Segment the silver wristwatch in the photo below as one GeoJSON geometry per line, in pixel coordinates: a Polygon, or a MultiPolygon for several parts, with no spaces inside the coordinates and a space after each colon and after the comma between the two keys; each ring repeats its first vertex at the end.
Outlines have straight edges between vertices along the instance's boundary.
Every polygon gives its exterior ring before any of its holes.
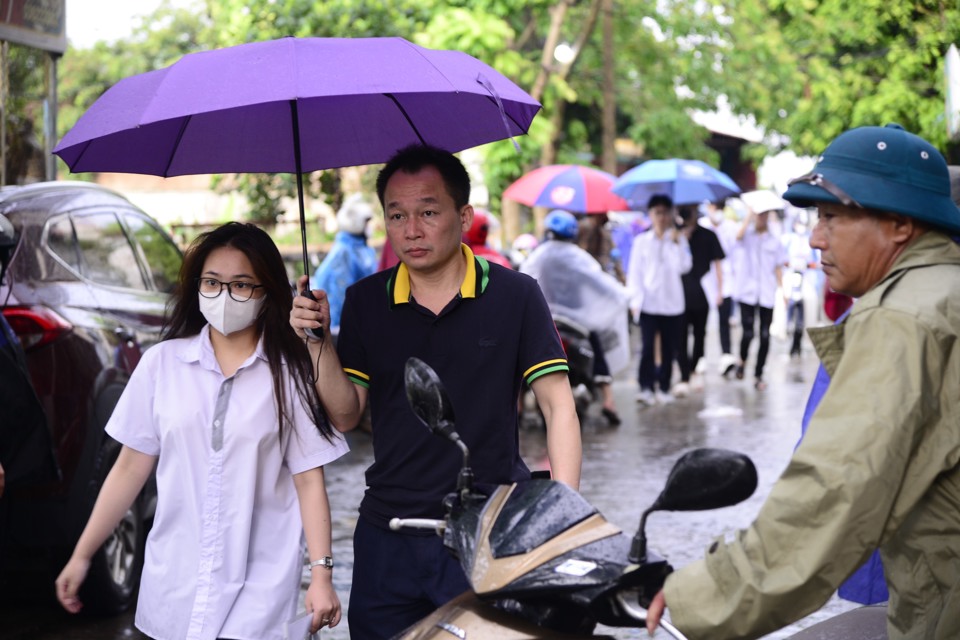
{"type": "Polygon", "coordinates": [[[309,563],[309,567],[311,570],[316,567],[321,566],[331,570],[334,566],[334,559],[330,556],[324,556],[317,560],[312,561],[309,563]]]}

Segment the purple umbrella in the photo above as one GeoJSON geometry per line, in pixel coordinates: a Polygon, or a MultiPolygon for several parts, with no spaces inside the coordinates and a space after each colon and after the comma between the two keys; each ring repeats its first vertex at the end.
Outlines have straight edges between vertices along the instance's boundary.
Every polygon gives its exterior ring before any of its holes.
{"type": "MultiPolygon", "coordinates": [[[[301,173],[322,169],[381,163],[407,144],[427,143],[453,152],[525,133],[541,106],[515,84],[488,65],[462,52],[425,49],[400,38],[286,38],[185,55],[170,67],[122,79],[95,102],[53,150],[74,171],[121,172],[168,176],[205,173],[272,172],[297,173],[302,233],[305,229],[301,173]]],[[[307,263],[305,234],[303,240],[305,268],[307,263]]]]}

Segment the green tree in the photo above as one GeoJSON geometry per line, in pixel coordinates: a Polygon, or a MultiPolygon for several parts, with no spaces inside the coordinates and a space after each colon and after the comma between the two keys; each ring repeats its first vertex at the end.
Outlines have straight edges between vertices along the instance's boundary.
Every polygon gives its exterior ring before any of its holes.
{"type": "Polygon", "coordinates": [[[69,47],[60,64],[58,94],[59,102],[58,131],[61,136],[69,130],[86,110],[111,86],[126,77],[168,66],[187,53],[209,49],[213,31],[210,21],[204,14],[191,10],[172,6],[169,0],[165,0],[158,9],[138,24],[128,37],[114,42],[97,42],[91,48],[80,49],[69,47]]]}
{"type": "MultiPolygon", "coordinates": [[[[5,98],[5,107],[2,114],[6,131],[6,140],[4,176],[6,184],[17,184],[23,181],[31,171],[31,164],[42,163],[43,147],[38,135],[42,136],[43,125],[42,120],[43,115],[42,102],[44,98],[45,54],[36,49],[10,43],[8,45],[6,79],[8,86],[5,98]]],[[[42,164],[39,170],[42,175],[42,164]]]]}
{"type": "Polygon", "coordinates": [[[785,0],[731,0],[726,3],[731,23],[719,36],[727,43],[722,58],[730,101],[741,112],[754,114],[762,125],[787,137],[780,142],[799,153],[817,154],[838,134],[851,127],[895,122],[924,137],[944,151],[948,146],[944,114],[944,55],[950,43],[960,40],[960,4],[938,0],[864,0],[854,3],[843,0],[807,0],[789,2],[785,0]]]}
{"type": "MultiPolygon", "coordinates": [[[[650,156],[678,155],[714,159],[704,142],[707,132],[690,121],[687,111],[690,107],[709,108],[722,90],[722,78],[713,65],[719,28],[712,3],[666,2],[662,0],[612,1],[616,91],[604,86],[604,41],[594,24],[598,0],[576,2],[572,0],[398,0],[283,0],[252,2],[245,0],[208,0],[188,11],[165,4],[122,41],[68,52],[63,67],[61,133],[107,88],[123,77],[167,65],[190,51],[286,36],[376,36],[399,35],[429,47],[458,49],[484,60],[525,88],[535,88],[544,106],[528,137],[519,138],[520,154],[509,141],[486,146],[486,175],[493,195],[542,160],[545,148],[556,161],[584,162],[602,156],[601,113],[605,104],[617,102],[616,129],[642,146],[650,156]],[[576,60],[565,69],[554,63],[550,43],[558,41],[577,44],[576,60]]],[[[256,219],[268,220],[276,216],[277,202],[295,193],[293,180],[274,176],[250,176],[229,183],[249,197],[256,219]]],[[[312,197],[319,197],[318,186],[328,179],[308,180],[312,197]]],[[[335,207],[338,194],[330,194],[335,207]]]]}

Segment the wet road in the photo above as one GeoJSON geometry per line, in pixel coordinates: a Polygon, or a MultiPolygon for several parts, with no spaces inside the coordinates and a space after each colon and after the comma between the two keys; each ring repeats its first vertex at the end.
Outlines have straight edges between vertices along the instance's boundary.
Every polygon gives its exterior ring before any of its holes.
{"type": "MultiPolygon", "coordinates": [[[[701,556],[714,537],[749,525],[767,492],[784,467],[799,434],[800,420],[817,363],[808,345],[803,360],[788,360],[786,342],[773,339],[766,374],[768,389],[758,393],[749,381],[724,380],[716,372],[716,354],[720,351],[710,335],[703,388],[670,405],[639,408],[635,401],[634,367],[620,375],[613,386],[624,424],[612,430],[598,417],[585,421],[583,433],[584,453],[582,492],[610,521],[632,534],[643,509],[653,501],[674,461],[688,449],[705,446],[729,448],[745,452],[753,458],[759,470],[759,489],[749,501],[727,509],[695,513],[657,513],[649,518],[647,530],[649,545],[677,567],[701,556]]],[[[103,639],[144,638],[132,626],[132,613],[108,620],[69,616],[50,603],[42,605],[7,602],[0,604],[0,640],[103,639]]],[[[327,478],[334,519],[335,586],[346,609],[348,602],[352,557],[351,536],[363,487],[363,471],[371,459],[369,440],[363,433],[350,434],[351,454],[327,468],[327,478]]],[[[545,439],[538,429],[522,431],[523,454],[531,468],[542,468],[545,460],[545,439]]],[[[767,636],[768,640],[780,640],[800,629],[854,606],[834,598],[820,611],[782,631],[767,636]]],[[[645,631],[602,628],[597,630],[620,639],[648,637],[645,631]]],[[[350,638],[345,616],[340,626],[321,635],[332,640],[350,638]]]]}

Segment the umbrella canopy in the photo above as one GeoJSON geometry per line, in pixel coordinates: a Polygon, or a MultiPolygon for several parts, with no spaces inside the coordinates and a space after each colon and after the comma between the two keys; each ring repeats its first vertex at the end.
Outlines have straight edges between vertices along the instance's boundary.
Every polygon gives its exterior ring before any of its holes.
{"type": "Polygon", "coordinates": [[[286,38],[185,55],[170,67],[130,77],[118,82],[95,102],[54,149],[73,171],[123,172],[165,176],[236,172],[296,173],[304,267],[308,266],[302,172],[385,162],[399,149],[415,143],[432,145],[452,152],[525,133],[541,106],[516,85],[489,66],[462,52],[424,49],[401,38],[286,38]]]}
{"type": "Polygon", "coordinates": [[[595,168],[577,165],[548,165],[529,172],[510,185],[503,193],[503,197],[530,206],[557,208],[580,213],[601,213],[629,209],[628,204],[610,190],[617,177],[613,175],[595,168]]]}
{"type": "Polygon", "coordinates": [[[634,209],[644,209],[651,195],[662,194],[670,196],[676,205],[698,204],[707,201],[715,201],[740,193],[740,189],[729,176],[701,161],[681,159],[669,159],[665,160],[649,160],[628,171],[618,178],[611,190],[627,200],[634,209]]]}
{"type": "Polygon", "coordinates": [[[540,105],[506,77],[482,62],[462,52],[425,49],[400,38],[287,38],[189,54],[169,67],[123,79],[97,100],[53,150],[74,172],[108,171],[169,176],[191,174],[253,172],[299,172],[384,162],[402,146],[424,142],[454,152],[526,132],[540,105]]]}

